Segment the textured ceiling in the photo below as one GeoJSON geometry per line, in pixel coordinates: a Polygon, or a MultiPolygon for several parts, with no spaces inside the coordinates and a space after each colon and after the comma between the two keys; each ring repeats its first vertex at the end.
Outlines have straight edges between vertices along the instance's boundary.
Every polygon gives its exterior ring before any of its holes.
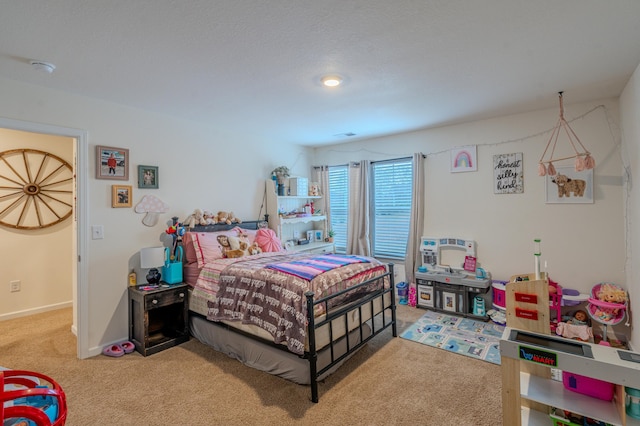
{"type": "Polygon", "coordinates": [[[557,106],[557,91],[564,90],[565,104],[618,96],[640,60],[640,1],[636,0],[285,0],[55,0],[0,0],[0,75],[7,78],[214,125],[224,132],[242,133],[269,143],[290,142],[313,146],[343,142],[557,106]],[[346,82],[336,90],[321,87],[319,79],[329,73],[339,73],[346,82]],[[28,63],[32,58],[54,63],[58,68],[50,75],[34,71],[28,63]]]}

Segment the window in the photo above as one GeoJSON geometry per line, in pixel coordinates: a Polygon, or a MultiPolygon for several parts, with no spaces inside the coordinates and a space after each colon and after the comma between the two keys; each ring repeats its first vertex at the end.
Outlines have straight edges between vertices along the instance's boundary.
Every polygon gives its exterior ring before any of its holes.
{"type": "Polygon", "coordinates": [[[341,166],[329,166],[330,207],[331,211],[331,218],[329,226],[334,232],[334,239],[335,249],[337,253],[346,253],[346,248],[349,204],[348,177],[348,166],[345,165],[341,166]]]}
{"type": "Polygon", "coordinates": [[[412,195],[412,159],[391,160],[372,163],[371,184],[372,249],[374,257],[397,259],[405,258],[410,222],[412,195]]]}

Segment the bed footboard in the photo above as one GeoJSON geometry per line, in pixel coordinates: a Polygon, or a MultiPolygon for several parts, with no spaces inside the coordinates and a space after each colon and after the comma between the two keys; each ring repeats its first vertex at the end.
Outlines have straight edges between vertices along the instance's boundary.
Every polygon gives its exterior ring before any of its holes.
{"type": "Polygon", "coordinates": [[[307,303],[308,343],[309,348],[305,355],[308,359],[310,368],[311,400],[315,403],[319,402],[318,387],[318,378],[327,371],[340,362],[354,353],[367,342],[388,328],[392,328],[393,337],[397,337],[396,306],[395,300],[394,269],[393,263],[389,263],[386,273],[362,283],[321,299],[314,300],[314,292],[305,293],[307,303]],[[317,367],[318,351],[316,344],[315,332],[321,327],[328,326],[331,338],[333,334],[333,321],[343,319],[345,328],[348,329],[349,314],[355,310],[358,311],[359,324],[354,328],[360,332],[360,339],[357,344],[351,345],[348,338],[346,339],[347,351],[338,356],[334,350],[334,339],[330,338],[329,350],[331,355],[331,362],[319,371],[317,367]],[[360,288],[377,285],[377,289],[354,302],[348,304],[342,308],[333,310],[329,309],[332,299],[350,293],[357,292],[360,288]],[[320,321],[316,322],[314,317],[315,307],[319,305],[324,305],[324,311],[329,313],[320,321]],[[367,322],[363,313],[365,309],[371,311],[371,335],[364,331],[363,326],[367,322]],[[389,286],[385,288],[384,281],[389,280],[389,286]],[[390,299],[390,303],[385,303],[385,298],[390,299]]]}

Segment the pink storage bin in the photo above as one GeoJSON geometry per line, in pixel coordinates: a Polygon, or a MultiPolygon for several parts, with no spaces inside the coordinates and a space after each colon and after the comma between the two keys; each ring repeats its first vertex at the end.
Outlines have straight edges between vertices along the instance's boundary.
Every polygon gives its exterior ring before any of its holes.
{"type": "Polygon", "coordinates": [[[492,302],[492,306],[497,309],[506,310],[506,287],[507,281],[503,281],[493,280],[492,283],[492,295],[493,297],[492,302]]]}
{"type": "Polygon", "coordinates": [[[612,401],[614,394],[614,384],[604,381],[564,371],[563,372],[563,384],[566,389],[600,399],[608,401],[612,401]]]}

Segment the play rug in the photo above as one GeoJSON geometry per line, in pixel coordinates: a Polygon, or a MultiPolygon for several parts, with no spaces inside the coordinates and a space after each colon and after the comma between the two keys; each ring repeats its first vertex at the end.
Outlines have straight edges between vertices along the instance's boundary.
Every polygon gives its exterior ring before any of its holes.
{"type": "Polygon", "coordinates": [[[414,324],[401,334],[402,338],[467,356],[500,365],[499,340],[505,327],[491,322],[478,321],[447,314],[427,311],[424,315],[414,324]]]}

